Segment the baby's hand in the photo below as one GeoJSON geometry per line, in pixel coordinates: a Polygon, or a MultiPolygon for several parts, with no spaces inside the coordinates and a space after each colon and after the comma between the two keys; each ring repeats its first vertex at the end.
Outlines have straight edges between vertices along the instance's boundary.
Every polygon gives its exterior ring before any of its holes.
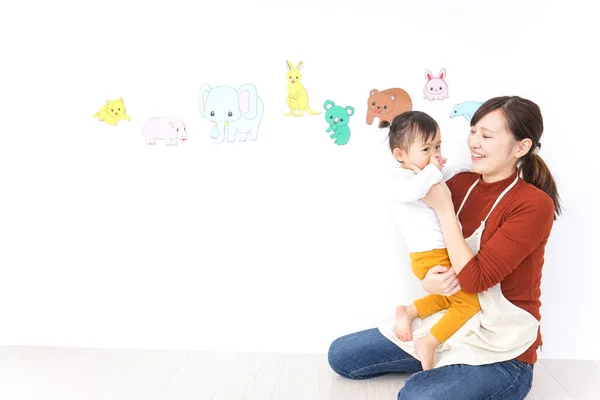
{"type": "Polygon", "coordinates": [[[410,168],[413,172],[418,173],[422,171],[418,166],[412,163],[410,164],[410,168]]]}
{"type": "Polygon", "coordinates": [[[445,164],[447,160],[448,159],[444,158],[440,155],[435,155],[435,154],[430,157],[430,163],[434,165],[439,169],[441,170],[445,164]]]}

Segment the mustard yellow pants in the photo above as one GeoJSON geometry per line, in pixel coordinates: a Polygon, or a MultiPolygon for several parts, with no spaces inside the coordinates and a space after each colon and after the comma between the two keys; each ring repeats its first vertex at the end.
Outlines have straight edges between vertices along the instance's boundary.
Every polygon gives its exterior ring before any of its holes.
{"type": "MultiPolygon", "coordinates": [[[[462,290],[451,296],[433,295],[429,295],[415,301],[414,304],[418,312],[420,318],[424,318],[442,310],[448,310],[436,324],[431,329],[431,334],[439,341],[443,343],[449,338],[463,325],[473,316],[480,311],[480,306],[477,294],[466,293],[462,290]]],[[[414,274],[419,280],[423,280],[427,272],[436,265],[440,265],[451,268],[451,263],[446,249],[433,249],[435,250],[423,252],[410,253],[411,265],[414,274]]]]}

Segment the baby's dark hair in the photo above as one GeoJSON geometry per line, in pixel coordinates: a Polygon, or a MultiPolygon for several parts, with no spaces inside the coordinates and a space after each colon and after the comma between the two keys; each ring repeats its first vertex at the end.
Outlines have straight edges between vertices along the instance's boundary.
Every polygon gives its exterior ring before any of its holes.
{"type": "Polygon", "coordinates": [[[439,127],[436,121],[426,113],[419,111],[408,111],[396,116],[391,123],[388,137],[391,152],[397,147],[407,152],[408,148],[416,139],[420,139],[424,143],[435,137],[439,127]]]}

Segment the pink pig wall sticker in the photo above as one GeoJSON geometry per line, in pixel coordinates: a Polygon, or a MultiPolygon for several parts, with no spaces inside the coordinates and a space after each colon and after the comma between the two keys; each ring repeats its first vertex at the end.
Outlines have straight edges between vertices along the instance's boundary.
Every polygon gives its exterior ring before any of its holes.
{"type": "Polygon", "coordinates": [[[448,92],[448,86],[445,80],[446,76],[447,76],[445,68],[442,68],[438,76],[434,77],[430,70],[426,68],[425,76],[427,80],[423,91],[425,96],[423,98],[431,101],[436,100],[442,100],[449,97],[448,92]]]}
{"type": "Polygon", "coordinates": [[[147,144],[151,145],[155,144],[156,139],[165,140],[166,146],[177,145],[179,140],[185,142],[188,138],[186,127],[182,119],[178,119],[165,117],[156,117],[148,120],[142,127],[142,132],[146,140],[147,144]]]}

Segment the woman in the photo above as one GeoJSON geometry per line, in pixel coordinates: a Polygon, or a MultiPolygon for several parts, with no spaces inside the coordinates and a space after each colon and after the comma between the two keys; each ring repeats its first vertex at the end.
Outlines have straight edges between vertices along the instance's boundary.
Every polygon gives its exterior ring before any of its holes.
{"type": "MultiPolygon", "coordinates": [[[[449,296],[462,289],[470,293],[478,293],[486,291],[499,283],[504,298],[540,320],[540,286],[545,248],[554,220],[562,212],[555,182],[545,163],[537,153],[543,131],[543,121],[539,107],[531,101],[515,96],[489,99],[477,110],[472,119],[468,144],[471,151],[473,173],[462,173],[443,183],[433,186],[423,200],[437,212],[450,258],[457,275],[450,269],[435,266],[423,280],[423,286],[429,293],[449,296]],[[474,236],[480,236],[477,245],[473,246],[474,236]]],[[[531,389],[534,363],[537,359],[536,350],[542,343],[540,330],[535,341],[524,353],[513,359],[481,365],[469,365],[467,361],[423,371],[420,362],[383,335],[375,328],[340,337],[331,344],[329,351],[329,364],[336,373],[352,379],[365,379],[392,372],[417,373],[408,378],[397,399],[481,399],[486,398],[523,399],[531,389]]]]}

